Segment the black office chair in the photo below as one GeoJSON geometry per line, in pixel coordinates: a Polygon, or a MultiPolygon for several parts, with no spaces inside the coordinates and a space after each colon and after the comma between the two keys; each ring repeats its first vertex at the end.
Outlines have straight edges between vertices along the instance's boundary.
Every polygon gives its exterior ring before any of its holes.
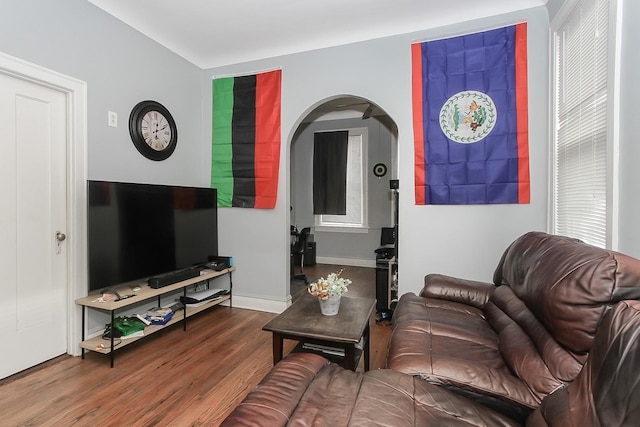
{"type": "Polygon", "coordinates": [[[294,274],[292,278],[299,280],[304,280],[305,283],[308,283],[308,279],[304,273],[304,255],[307,245],[308,237],[310,233],[310,227],[304,227],[298,234],[295,242],[291,246],[291,257],[292,273],[293,269],[294,262],[296,255],[300,255],[300,274],[294,274]]]}

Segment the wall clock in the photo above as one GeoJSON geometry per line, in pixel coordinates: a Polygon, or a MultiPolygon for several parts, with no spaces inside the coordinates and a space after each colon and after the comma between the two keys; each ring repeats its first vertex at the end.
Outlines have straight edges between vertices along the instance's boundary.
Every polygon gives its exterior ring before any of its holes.
{"type": "Polygon", "coordinates": [[[155,101],[147,100],[139,103],[132,109],[129,120],[129,132],[134,145],[141,154],[152,160],[159,161],[167,159],[175,150],[177,142],[177,128],[174,119],[168,110],[162,105],[155,101]]]}
{"type": "Polygon", "coordinates": [[[385,164],[381,163],[377,163],[373,168],[373,172],[375,176],[379,178],[385,176],[387,172],[387,168],[385,164]]]}

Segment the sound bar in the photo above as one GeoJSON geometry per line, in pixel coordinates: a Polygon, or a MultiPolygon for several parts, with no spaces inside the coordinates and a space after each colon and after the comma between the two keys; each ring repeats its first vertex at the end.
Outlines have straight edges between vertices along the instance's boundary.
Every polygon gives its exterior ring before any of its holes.
{"type": "Polygon", "coordinates": [[[200,275],[200,268],[189,268],[184,270],[180,270],[162,275],[152,277],[148,279],[148,283],[150,287],[155,289],[160,288],[185,280],[196,277],[200,275]]]}

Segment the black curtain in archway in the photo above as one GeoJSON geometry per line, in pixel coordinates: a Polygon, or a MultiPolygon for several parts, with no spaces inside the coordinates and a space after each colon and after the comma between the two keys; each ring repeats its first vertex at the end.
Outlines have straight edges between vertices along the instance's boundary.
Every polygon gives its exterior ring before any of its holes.
{"type": "Polygon", "coordinates": [[[348,148],[348,131],[335,131],[333,132],[318,132],[314,134],[313,177],[313,213],[317,214],[346,215],[347,156],[348,148]]]}

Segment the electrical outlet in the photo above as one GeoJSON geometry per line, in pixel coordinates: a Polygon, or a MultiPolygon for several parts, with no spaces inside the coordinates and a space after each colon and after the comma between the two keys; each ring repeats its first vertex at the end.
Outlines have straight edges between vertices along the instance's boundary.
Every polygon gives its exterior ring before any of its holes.
{"type": "Polygon", "coordinates": [[[108,126],[113,127],[117,127],[117,114],[116,112],[108,111],[108,126]]]}

